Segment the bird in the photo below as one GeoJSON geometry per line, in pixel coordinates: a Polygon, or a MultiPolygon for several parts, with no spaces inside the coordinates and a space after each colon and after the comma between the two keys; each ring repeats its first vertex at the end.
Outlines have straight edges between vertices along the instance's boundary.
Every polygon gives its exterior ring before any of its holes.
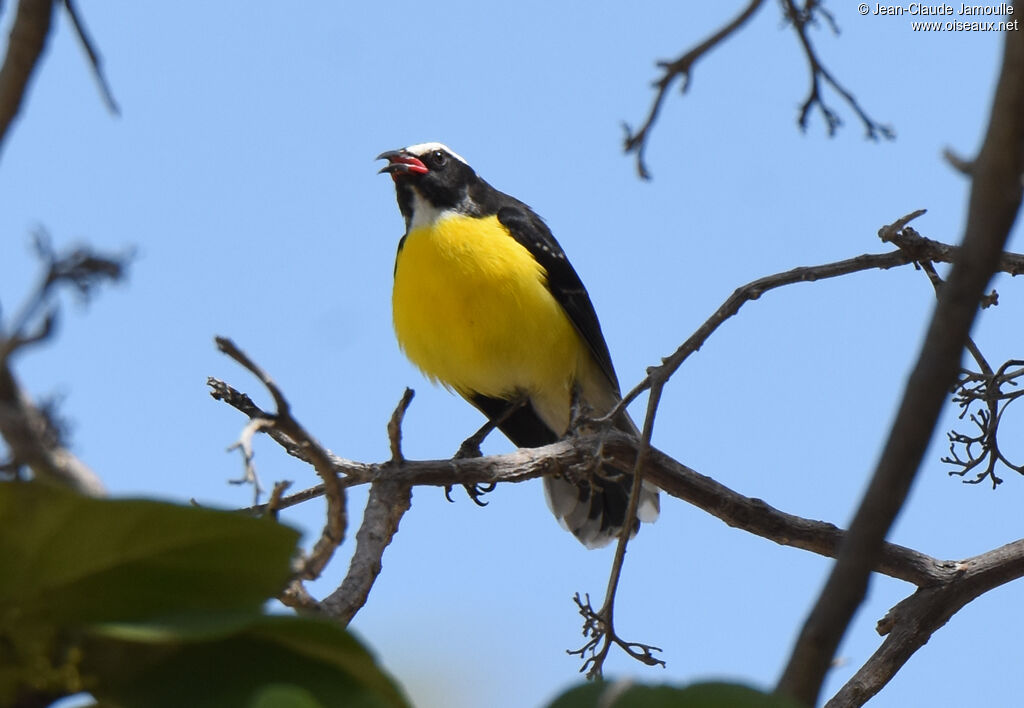
{"type": "MultiPolygon", "coordinates": [[[[621,400],[618,381],[594,306],[577,272],[545,222],[527,204],[492,187],[458,154],[439,142],[427,142],[381,153],[377,158],[389,161],[379,172],[391,175],[405,228],[396,256],[392,297],[393,325],[401,351],[430,379],[457,393],[478,409],[519,448],[538,447],[558,441],[568,434],[574,410],[585,410],[590,418],[608,414],[621,400]]],[[[617,469],[606,460],[591,481],[544,477],[545,496],[557,520],[588,548],[600,548],[619,536],[624,525],[633,477],[632,469],[617,469]]],[[[644,480],[631,534],[636,534],[640,521],[653,522],[659,514],[659,489],[644,480]]],[[[624,411],[613,421],[616,429],[638,437],[636,425],[624,411]]]]}

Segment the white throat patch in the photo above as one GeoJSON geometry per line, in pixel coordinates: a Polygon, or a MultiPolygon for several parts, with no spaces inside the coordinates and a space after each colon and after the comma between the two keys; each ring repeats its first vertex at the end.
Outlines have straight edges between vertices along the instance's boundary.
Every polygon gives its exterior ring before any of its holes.
{"type": "Polygon", "coordinates": [[[466,160],[445,145],[439,142],[428,142],[406,147],[405,150],[415,156],[420,157],[431,152],[438,150],[442,150],[463,163],[469,165],[466,160]]]}
{"type": "Polygon", "coordinates": [[[421,196],[417,189],[413,188],[412,192],[413,198],[411,219],[407,225],[407,233],[419,228],[429,227],[441,220],[458,214],[458,210],[450,208],[439,209],[421,196]]]}

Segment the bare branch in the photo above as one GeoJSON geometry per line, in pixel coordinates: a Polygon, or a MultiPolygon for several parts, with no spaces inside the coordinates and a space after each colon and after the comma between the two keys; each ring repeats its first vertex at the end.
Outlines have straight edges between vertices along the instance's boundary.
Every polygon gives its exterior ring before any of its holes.
{"type": "Polygon", "coordinates": [[[44,482],[70,487],[84,494],[100,496],[106,493],[96,474],[67,449],[61,427],[56,420],[53,411],[34,403],[17,381],[11,368],[11,355],[27,346],[47,340],[54,333],[58,309],[52,302],[53,294],[63,285],[70,285],[83,297],[89,298],[101,283],[122,278],[126,268],[126,256],[105,256],[83,247],[57,254],[44,234],[37,234],[35,243],[37,252],[44,261],[46,268],[34,290],[27,298],[9,325],[0,322],[0,433],[10,450],[10,459],[6,463],[13,471],[28,467],[36,478],[44,482]]]}
{"type": "MultiPolygon", "coordinates": [[[[586,604],[581,603],[577,592],[576,602],[584,619],[582,634],[590,639],[583,647],[570,653],[579,655],[585,659],[580,671],[586,671],[587,679],[598,679],[603,677],[603,666],[612,646],[618,646],[632,657],[647,665],[665,665],[664,661],[653,657],[653,651],[661,651],[652,645],[625,641],[618,636],[614,627],[614,604],[627,546],[634,528],[644,475],[650,455],[654,421],[661,398],[664,381],[655,381],[651,388],[645,420],[635,459],[632,463],[633,477],[627,510],[617,543],[603,605],[596,613],[592,610],[588,598],[586,604]]],[[[606,455],[602,444],[598,449],[598,459],[606,455]]]]}
{"type": "MultiPolygon", "coordinates": [[[[912,258],[914,262],[953,263],[959,255],[961,247],[950,245],[921,236],[915,229],[906,225],[907,217],[914,218],[924,213],[924,210],[919,210],[879,230],[879,238],[884,242],[891,243],[899,248],[912,258]]],[[[1024,274],[1024,255],[1008,252],[1004,252],[999,255],[997,270],[1015,276],[1024,274]]]]}
{"type": "MultiPolygon", "coordinates": [[[[831,87],[857,115],[865,128],[867,138],[875,140],[880,138],[891,139],[896,135],[891,127],[877,122],[868,115],[851,92],[844,87],[822,63],[809,38],[808,27],[816,24],[819,16],[836,35],[839,31],[835,19],[822,5],[820,0],[806,0],[802,8],[793,0],[780,0],[784,17],[793,27],[807,60],[810,77],[810,90],[799,112],[798,123],[801,130],[806,130],[810,113],[815,107],[821,112],[831,137],[842,123],[838,113],[827,104],[822,94],[822,82],[831,87]]],[[[669,89],[678,77],[681,81],[681,90],[684,94],[688,89],[692,70],[697,61],[746,23],[763,3],[763,0],[752,0],[740,14],[702,42],[671,62],[659,62],[658,66],[664,70],[662,77],[655,82],[656,94],[646,119],[637,131],[624,124],[626,135],[623,150],[636,154],[638,175],[643,179],[651,179],[645,161],[645,152],[651,129],[657,118],[669,89]]]]}
{"type": "Polygon", "coordinates": [[[617,646],[633,658],[648,666],[665,665],[664,661],[655,657],[654,652],[662,652],[661,648],[650,645],[622,640],[615,632],[611,624],[611,617],[603,611],[595,611],[591,605],[589,594],[582,598],[577,592],[573,599],[583,619],[583,635],[587,640],[583,646],[575,650],[567,650],[567,654],[576,655],[584,660],[579,673],[586,673],[587,679],[600,679],[603,674],[603,664],[612,646],[617,646]]]}
{"type": "MultiPolygon", "coordinates": [[[[967,336],[965,347],[977,364],[979,371],[963,371],[954,389],[953,402],[961,408],[960,420],[969,415],[969,420],[979,431],[974,435],[954,430],[947,433],[950,454],[940,460],[955,467],[948,474],[962,476],[986,463],[974,479],[963,479],[964,483],[977,484],[989,478],[994,490],[1002,481],[995,470],[1000,463],[1016,472],[1024,474],[1024,465],[1013,464],[1000,449],[998,437],[999,424],[1007,407],[1024,394],[1021,390],[1006,392],[1003,387],[1017,387],[1017,378],[1024,374],[1024,362],[1013,360],[1006,362],[995,372],[972,338],[967,336]],[[975,403],[980,406],[971,412],[975,403]],[[960,456],[961,450],[966,457],[960,456]]],[[[944,282],[930,262],[925,261],[919,264],[928,277],[938,297],[944,282]]],[[[995,305],[995,291],[981,303],[984,308],[988,299],[995,305]]]]}
{"type": "MultiPolygon", "coordinates": [[[[728,319],[735,315],[745,303],[759,299],[763,293],[781,287],[802,282],[812,282],[872,269],[887,269],[921,261],[950,263],[960,255],[960,248],[922,237],[912,229],[905,226],[908,221],[923,214],[924,210],[918,210],[881,229],[879,234],[883,241],[893,242],[900,250],[882,254],[865,254],[848,259],[814,266],[805,266],[760,278],[737,288],[709,318],[674,352],[663,359],[661,365],[649,368],[646,377],[624,395],[622,401],[602,420],[611,420],[642,393],[651,388],[652,382],[658,379],[666,380],[728,319]]],[[[1001,253],[997,270],[1013,275],[1024,274],[1024,255],[1013,253],[1001,253]]]]}
{"type": "Polygon", "coordinates": [[[921,587],[912,595],[895,606],[878,625],[878,633],[887,638],[872,656],[826,705],[826,708],[845,708],[862,705],[881,690],[920,647],[958,611],[980,595],[1006,583],[1024,576],[1024,540],[1019,540],[1002,547],[957,563],[957,573],[942,583],[921,587]]]}
{"type": "MultiPolygon", "coordinates": [[[[363,605],[381,566],[381,555],[391,540],[407,505],[407,489],[416,485],[449,486],[455,484],[490,485],[588,469],[600,462],[613,462],[618,468],[643,470],[642,479],[713,514],[729,524],[783,544],[833,557],[838,555],[846,534],[833,525],[786,514],[757,499],[747,498],[675,462],[646,443],[619,433],[598,430],[597,434],[583,435],[542,448],[522,449],[508,455],[374,464],[352,462],[321,449],[341,487],[371,482],[377,488],[357,539],[363,540],[343,585],[333,593],[330,603],[320,603],[299,593],[302,588],[289,590],[287,601],[303,608],[327,612],[346,621],[363,605]]],[[[687,343],[694,351],[725,318],[736,312],[741,304],[774,287],[831,277],[868,268],[888,268],[932,256],[937,260],[956,257],[957,250],[919,236],[906,223],[920,215],[917,211],[880,230],[884,239],[900,243],[900,250],[775,274],[742,287],[687,343]]],[[[872,566],[878,572],[924,587],[946,581],[957,572],[958,563],[938,560],[917,551],[885,543],[872,566]]],[[[616,645],[643,662],[657,662],[653,646],[625,641],[616,635],[610,609],[585,613],[588,643],[576,652],[585,660],[584,671],[599,671],[601,658],[616,645]]],[[[212,393],[253,418],[267,417],[247,396],[212,378],[212,393]]],[[[312,461],[307,450],[277,425],[266,431],[293,456],[312,461]]],[[[281,509],[323,494],[322,485],[278,500],[274,508],[281,509]]],[[[652,394],[644,427],[645,441],[650,440],[658,398],[652,394]]],[[[616,581],[622,568],[621,558],[612,569],[605,605],[612,608],[616,581]]],[[[1022,257],[1006,253],[1003,264],[1012,268],[1022,257]]],[[[388,435],[393,443],[400,435],[397,419],[388,435]]],[[[678,365],[683,359],[669,357],[664,366],[678,365]]],[[[270,505],[250,509],[259,513],[270,505]]],[[[589,601],[580,605],[582,613],[589,601]]]]}
{"type": "Polygon", "coordinates": [[[318,578],[338,547],[343,542],[347,520],[345,488],[340,484],[330,455],[291,415],[290,406],[280,389],[267,373],[229,339],[216,336],[215,341],[219,350],[226,354],[255,375],[273,396],[277,410],[276,415],[266,416],[267,424],[282,431],[308,459],[323,482],[327,501],[327,516],[325,525],[309,557],[304,560],[298,576],[307,579],[318,578]]]}
{"type": "MultiPolygon", "coordinates": [[[[613,420],[639,395],[650,388],[655,381],[666,381],[691,354],[695,353],[719,326],[737,313],[746,302],[757,300],[767,291],[795,283],[816,281],[871,269],[885,269],[909,264],[913,259],[902,249],[884,254],[866,254],[840,261],[813,266],[798,267],[782,273],[766,276],[750,282],[736,289],[710,317],[672,354],[664,358],[660,366],[649,368],[644,379],[625,395],[619,405],[602,419],[613,420]]],[[[933,260],[945,260],[937,255],[933,260]]],[[[924,212],[915,212],[910,218],[924,212]]]]}
{"type": "MultiPolygon", "coordinates": [[[[811,84],[807,97],[801,107],[798,122],[800,129],[806,131],[810,112],[817,107],[825,120],[829,136],[833,136],[842,122],[839,116],[824,100],[821,90],[821,81],[825,82],[842,97],[847,104],[858,116],[865,129],[867,138],[874,140],[881,138],[893,139],[896,135],[890,126],[877,123],[865,112],[856,99],[831,73],[822,63],[810,41],[807,31],[808,26],[814,22],[815,14],[824,12],[819,3],[814,0],[807,0],[803,8],[798,8],[794,0],[782,0],[782,6],[785,18],[793,25],[808,63],[811,84]]],[[[834,31],[837,30],[834,20],[830,15],[826,15],[834,31]]]]}
{"type": "Polygon", "coordinates": [[[26,88],[44,50],[49,33],[52,18],[53,0],[20,0],[9,38],[6,56],[0,70],[0,149],[3,144],[11,124],[21,109],[25,96],[26,88]]]}
{"type": "Polygon", "coordinates": [[[959,155],[951,147],[947,147],[942,150],[942,156],[953,169],[962,174],[969,177],[973,174],[973,162],[966,159],[959,155]]]}
{"type": "Polygon", "coordinates": [[[102,60],[92,41],[84,27],[73,0],[62,0],[76,33],[88,57],[90,65],[108,109],[113,115],[120,115],[120,110],[114,98],[108,82],[102,68],[102,60]]]}
{"type": "Polygon", "coordinates": [[[734,33],[753,16],[765,0],[751,0],[747,7],[736,17],[698,45],[672,62],[659,62],[658,66],[664,70],[664,74],[654,85],[657,89],[656,96],[645,120],[639,130],[633,131],[628,125],[624,125],[626,133],[624,149],[627,153],[632,152],[636,153],[638,174],[643,179],[650,179],[650,174],[645,163],[644,156],[650,129],[657,118],[668,91],[677,78],[682,79],[681,92],[685,93],[689,86],[692,68],[697,61],[725,39],[734,33]]]}
{"type": "MultiPolygon", "coordinates": [[[[622,433],[608,432],[593,434],[537,448],[523,448],[503,455],[445,460],[406,461],[401,465],[360,463],[346,460],[334,469],[345,486],[353,486],[371,481],[385,481],[408,486],[443,486],[465,482],[470,484],[517,483],[544,476],[560,474],[572,469],[590,467],[600,460],[610,460],[620,465],[635,465],[638,441],[622,433]]],[[[782,512],[759,499],[747,497],[684,465],[652,447],[644,471],[644,477],[668,494],[694,505],[734,527],[787,546],[809,551],[827,557],[835,557],[845,533],[833,524],[804,518],[782,512]]],[[[876,572],[918,585],[933,583],[949,576],[951,564],[905,547],[886,543],[875,567],[876,572]]],[[[283,499],[279,509],[321,496],[323,488],[315,487],[283,499]],[[300,497],[290,505],[291,497],[300,497]]],[[[265,505],[244,510],[259,514],[265,505]]]]}
{"type": "Polygon", "coordinates": [[[903,504],[935,426],[946,394],[957,375],[963,348],[991,275],[997,270],[1004,245],[1020,208],[1024,167],[1024,34],[1006,31],[1004,60],[985,141],[975,163],[965,237],[946,284],[942,289],[920,355],[909,380],[890,435],[833,570],[801,632],[776,690],[806,705],[814,705],[835,650],[866,591],[869,574],[889,528],[903,504]]]}
{"type": "Polygon", "coordinates": [[[404,460],[401,449],[401,426],[406,412],[414,396],[414,391],[407,387],[399,403],[396,407],[388,424],[387,429],[392,458],[391,459],[392,463],[399,464],[404,460]]]}
{"type": "Polygon", "coordinates": [[[285,493],[292,483],[289,481],[280,481],[275,484],[266,506],[266,514],[277,520],[281,502],[285,493]]]}
{"type": "Polygon", "coordinates": [[[370,591],[382,568],[383,553],[397,532],[401,518],[411,505],[411,486],[398,482],[381,480],[371,484],[368,499],[361,526],[356,536],[356,548],[347,574],[341,585],[321,603],[323,611],[329,616],[347,625],[358,611],[364,606],[370,591]]]}
{"type": "Polygon", "coordinates": [[[1,363],[0,368],[0,434],[9,448],[11,459],[5,464],[16,466],[24,465],[31,469],[35,478],[43,482],[69,487],[83,494],[91,496],[103,496],[106,492],[98,476],[64,446],[52,420],[44,411],[35,405],[17,382],[7,363],[1,363]]]}
{"type": "MultiPolygon", "coordinates": [[[[252,419],[272,419],[273,415],[257,406],[247,394],[238,391],[224,382],[213,377],[208,377],[207,382],[212,399],[223,401],[252,419]]],[[[345,459],[321,447],[322,452],[338,475],[346,475],[349,479],[343,479],[338,482],[346,487],[356,483],[368,480],[374,466],[345,459]]],[[[314,465],[314,459],[307,447],[296,441],[277,425],[261,430],[276,442],[290,455],[310,465],[314,465]]],[[[312,489],[297,493],[283,499],[279,508],[287,508],[303,501],[323,495],[324,489],[322,485],[312,489]]],[[[264,507],[257,505],[246,510],[255,513],[264,513],[264,507]]]]}
{"type": "MultiPolygon", "coordinates": [[[[252,484],[254,491],[254,504],[259,504],[260,499],[263,489],[253,463],[254,453],[251,440],[256,433],[273,426],[273,421],[266,418],[252,418],[244,428],[238,440],[227,448],[228,453],[239,448],[243,458],[244,472],[242,478],[227,480],[232,484],[252,484]]],[[[275,501],[268,502],[268,510],[280,504],[280,497],[275,501]]]]}

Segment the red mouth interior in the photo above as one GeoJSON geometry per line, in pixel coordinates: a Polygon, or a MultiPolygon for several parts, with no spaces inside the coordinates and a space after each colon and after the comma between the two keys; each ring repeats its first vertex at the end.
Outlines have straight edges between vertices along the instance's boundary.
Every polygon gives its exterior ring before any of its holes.
{"type": "Polygon", "coordinates": [[[424,174],[429,171],[425,164],[422,161],[415,157],[406,155],[400,155],[390,159],[391,164],[403,164],[407,166],[407,171],[419,174],[424,174]]]}

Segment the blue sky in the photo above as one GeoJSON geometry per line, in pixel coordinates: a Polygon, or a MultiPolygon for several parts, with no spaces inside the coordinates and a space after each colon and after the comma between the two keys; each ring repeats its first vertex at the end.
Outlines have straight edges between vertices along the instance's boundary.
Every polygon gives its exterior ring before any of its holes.
{"type": "MultiPolygon", "coordinates": [[[[378,152],[432,139],[448,143],[495,186],[526,201],[544,216],[590,290],[624,388],[676,347],[740,284],[773,272],[882,250],[876,230],[915,208],[929,209],[915,226],[928,237],[950,242],[962,236],[968,183],[940,159],[944,146],[970,157],[981,141],[1001,53],[998,33],[913,33],[908,17],[859,16],[851,3],[832,4],[841,36],[819,28],[811,34],[822,58],[876,120],[894,125],[896,142],[869,143],[851,110],[828,94],[847,124],[830,140],[818,114],[803,135],[794,123],[809,80],[797,41],[771,2],[735,37],[699,63],[688,95],[668,97],[647,154],[653,182],[641,182],[621,148],[622,122],[640,123],[649,105],[656,60],[674,58],[737,13],[743,3],[514,3],[396,3],[226,3],[200,4],[81,3],[82,16],[100,49],[122,116],[109,116],[63,14],[23,112],[0,153],[0,304],[10,313],[37,275],[29,233],[43,226],[57,243],[138,250],[129,280],[87,308],[68,306],[57,342],[16,362],[22,381],[37,395],[58,394],[73,426],[73,448],[116,492],[233,507],[249,504],[250,490],[229,486],[241,463],[224,451],[245,424],[240,414],[209,398],[204,380],[215,375],[269,403],[256,381],[214,349],[213,335],[230,336],[280,382],[298,418],[337,454],[367,462],[388,457],[385,423],[406,384],[418,391],[403,428],[408,457],[449,457],[481,420],[465,402],[424,380],[400,355],[390,327],[390,285],[395,247],[403,229],[389,178],[376,175],[378,152]]],[[[655,445],[704,474],[791,513],[846,524],[877,458],[934,299],[925,276],[907,268],[785,288],[748,305],[687,362],[667,387],[655,430],[655,445]]],[[[603,594],[612,550],[588,552],[555,524],[535,482],[500,487],[485,510],[431,488],[418,488],[369,602],[353,625],[423,707],[538,706],[578,679],[578,661],[564,652],[582,643],[572,593],[603,594]]],[[[648,669],[615,654],[608,674],[675,683],[722,676],[772,686],[831,562],[737,531],[679,501],[664,499],[662,517],[630,546],[615,619],[624,637],[664,647],[665,669],[648,669]]],[[[1019,582],[974,601],[933,637],[871,705],[1007,705],[1017,700],[1014,611],[1024,600],[1019,582]]],[[[1016,539],[1024,479],[1010,472],[998,491],[948,478],[937,437],[891,539],[941,558],[963,558],[1016,539]]],[[[878,646],[873,624],[912,587],[876,577],[824,691],[830,696],[878,646]]],[[[975,338],[994,363],[1022,355],[1020,285],[1000,278],[1000,306],[981,315],[975,338]]],[[[315,483],[313,472],[259,439],[256,462],[265,480],[292,479],[298,489],[315,483]]],[[[287,514],[288,521],[316,533],[323,507],[314,503],[287,514]]],[[[313,590],[322,595],[337,585],[346,567],[345,550],[313,590]]],[[[1022,418],[1011,411],[1003,426],[1019,439],[1022,418]]],[[[349,497],[354,517],[366,499],[359,490],[349,497]]],[[[1003,446],[1024,457],[1006,432],[1003,446]]],[[[511,449],[496,437],[487,450],[511,449]]]]}

